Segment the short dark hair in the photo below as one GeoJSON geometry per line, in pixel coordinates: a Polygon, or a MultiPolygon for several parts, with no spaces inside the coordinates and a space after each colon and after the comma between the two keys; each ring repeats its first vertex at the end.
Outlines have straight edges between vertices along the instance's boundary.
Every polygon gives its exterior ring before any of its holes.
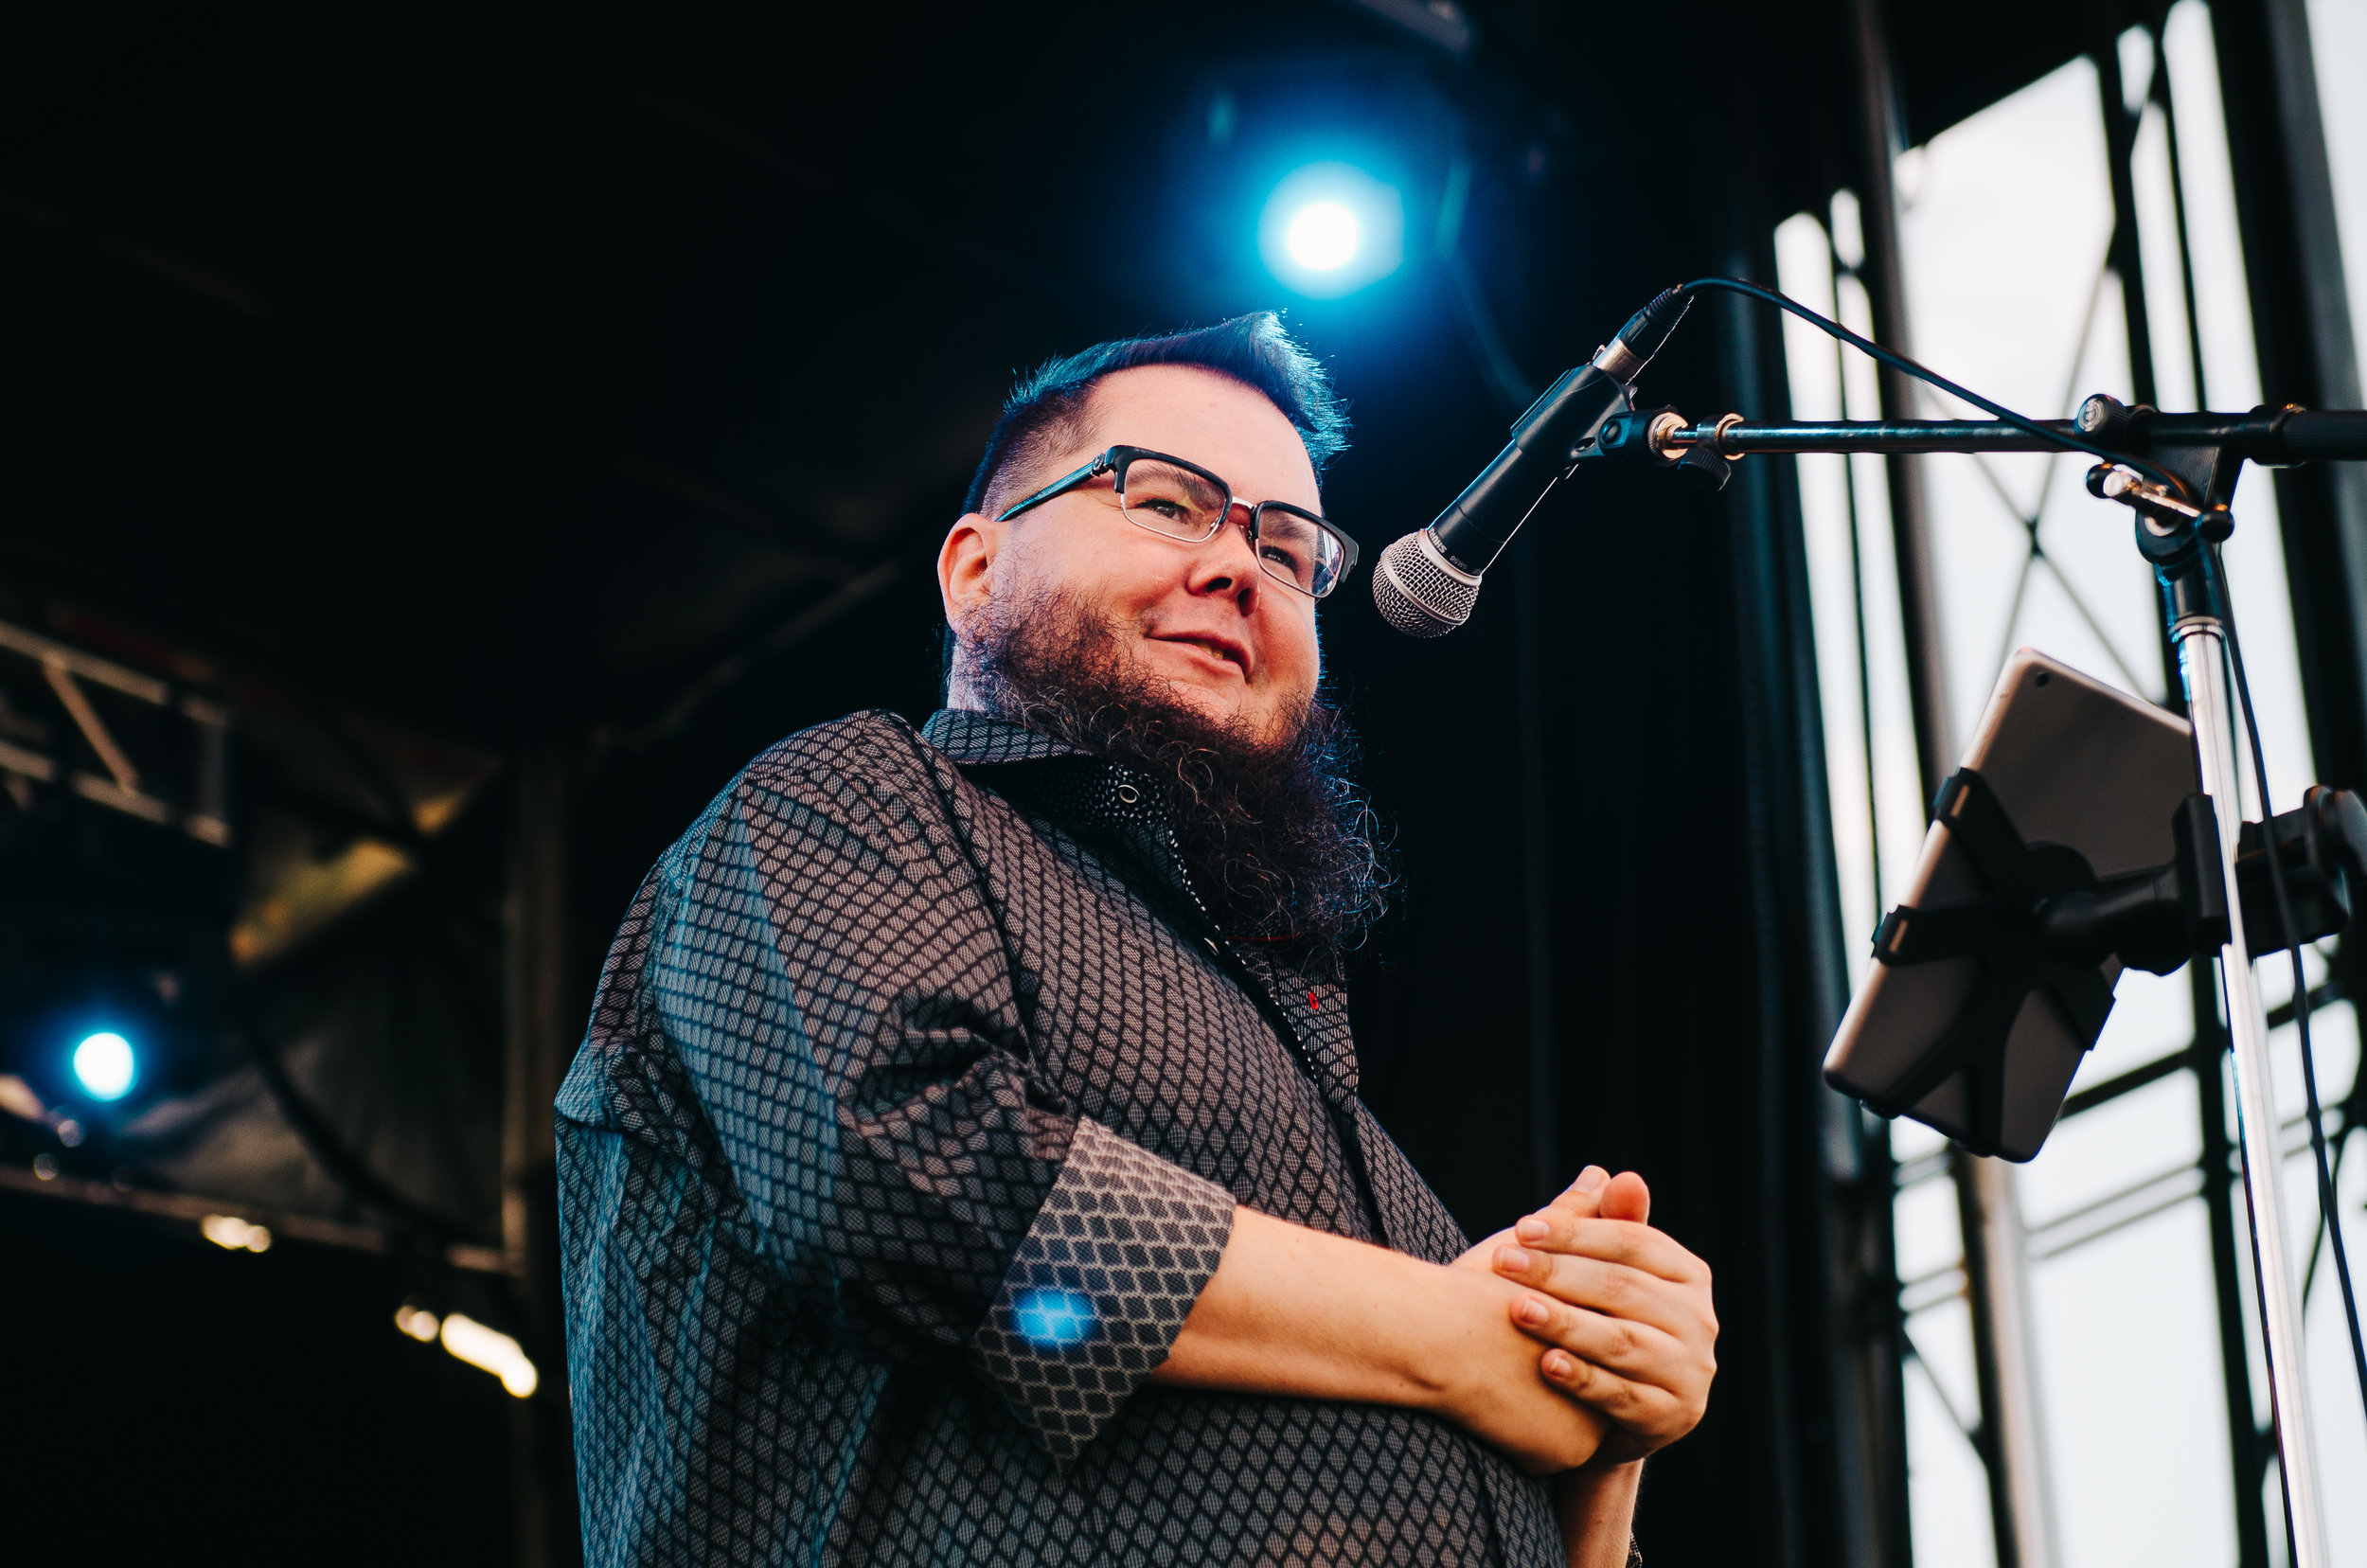
{"type": "Polygon", "coordinates": [[[1265,395],[1296,429],[1318,476],[1347,445],[1348,417],[1323,366],[1291,337],[1274,312],[1248,313],[1206,328],[1112,341],[1048,362],[1019,382],[1007,398],[965,499],[965,511],[999,510],[1022,497],[1017,490],[1045,458],[1076,445],[1085,427],[1085,411],[1095,383],[1116,371],[1146,365],[1194,365],[1230,376],[1265,395]]]}

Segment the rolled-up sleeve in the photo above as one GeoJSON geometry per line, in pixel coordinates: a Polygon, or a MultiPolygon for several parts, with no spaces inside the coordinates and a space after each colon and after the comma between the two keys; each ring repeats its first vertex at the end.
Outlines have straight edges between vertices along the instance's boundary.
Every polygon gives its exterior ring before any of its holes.
{"type": "Polygon", "coordinates": [[[1187,1314],[1216,1269],[1230,1236],[1235,1203],[1226,1189],[1139,1148],[1092,1120],[1079,1120],[1065,1166],[1036,1216],[971,1345],[982,1368],[1050,1452],[1066,1458],[1079,1452],[1167,1354],[1187,1314]]]}
{"type": "Polygon", "coordinates": [[[650,1046],[678,1058],[721,1157],[774,1264],[822,1315],[871,1353],[895,1362],[964,1356],[1051,1453],[1078,1452],[1163,1360],[1229,1238],[1233,1199],[1226,1190],[1074,1114],[1040,1063],[1027,1028],[1034,977],[1016,973],[1008,935],[935,792],[847,770],[752,768],[662,866],[647,975],[650,1046]]]}

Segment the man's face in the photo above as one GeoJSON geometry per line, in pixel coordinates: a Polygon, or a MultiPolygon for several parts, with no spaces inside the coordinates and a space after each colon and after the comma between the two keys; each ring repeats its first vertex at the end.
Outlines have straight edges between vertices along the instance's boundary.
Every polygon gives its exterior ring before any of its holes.
{"type": "MultiPolygon", "coordinates": [[[[1135,666],[1171,691],[1174,701],[1219,721],[1239,721],[1260,737],[1275,737],[1303,713],[1321,674],[1313,599],[1260,571],[1245,535],[1247,508],[1237,505],[1225,527],[1204,543],[1184,543],[1125,520],[1107,476],[1003,524],[972,513],[957,521],[940,555],[939,574],[949,623],[961,630],[995,603],[1040,603],[1065,595],[1099,608],[1135,666]]],[[[1116,372],[1097,382],[1087,405],[1085,444],[1045,463],[1019,492],[1069,472],[1112,444],[1136,446],[1188,460],[1224,478],[1238,502],[1279,500],[1320,512],[1317,479],[1299,436],[1287,418],[1262,394],[1223,375],[1193,366],[1145,366],[1116,372]]]]}

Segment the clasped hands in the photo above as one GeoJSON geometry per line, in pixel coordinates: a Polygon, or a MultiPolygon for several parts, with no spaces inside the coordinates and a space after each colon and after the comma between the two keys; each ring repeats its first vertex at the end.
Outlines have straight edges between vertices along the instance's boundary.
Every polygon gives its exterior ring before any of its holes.
{"type": "Polygon", "coordinates": [[[1701,1417],[1715,1366],[1709,1269],[1648,1222],[1649,1195],[1641,1178],[1589,1169],[1552,1203],[1444,1266],[1237,1205],[1224,1253],[1151,1380],[1158,1384],[1411,1407],[1439,1416],[1495,1447],[1534,1475],[1579,1471],[1599,1478],[1684,1434],[1701,1417]]]}
{"type": "Polygon", "coordinates": [[[1505,1304],[1514,1327],[1545,1348],[1536,1356],[1536,1375],[1593,1418],[1577,1429],[1523,1419],[1509,1401],[1498,1415],[1507,1428],[1492,1434],[1523,1467],[1539,1472],[1568,1467],[1593,1437],[1589,1462],[1599,1467],[1637,1460],[1685,1434],[1701,1417],[1715,1371],[1716,1319],[1708,1266],[1664,1233],[1648,1227],[1649,1191],[1641,1177],[1590,1167],[1552,1203],[1475,1245],[1452,1265],[1522,1287],[1505,1304]]]}

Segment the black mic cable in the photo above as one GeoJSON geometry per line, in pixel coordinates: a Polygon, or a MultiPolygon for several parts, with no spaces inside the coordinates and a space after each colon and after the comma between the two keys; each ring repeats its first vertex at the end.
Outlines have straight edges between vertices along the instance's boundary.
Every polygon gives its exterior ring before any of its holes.
{"type": "Polygon", "coordinates": [[[1934,386],[2034,437],[2071,451],[2081,452],[2133,470],[2180,498],[2195,500],[2187,484],[2157,466],[2063,431],[2047,427],[1952,382],[1906,356],[1884,347],[1777,292],[1743,279],[1712,276],[1693,280],[1664,294],[1689,296],[1701,291],[1724,291],[1770,303],[1795,315],[1888,366],[1934,386]]]}
{"type": "MultiPolygon", "coordinates": [[[[2204,571],[2215,577],[2234,685],[2260,798],[2263,846],[2282,934],[2291,942],[2292,1003],[2305,1089],[2308,1127],[2323,1235],[2330,1239],[2351,1352],[2363,1403],[2367,1403],[2367,1351],[2343,1236],[2334,1171],[2327,1148],[2314,1060],[2309,988],[2284,869],[2282,848],[2274,840],[2265,754],[2234,620],[2232,597],[2216,546],[2204,545],[2204,571]]],[[[2305,1335],[2308,1280],[2305,1277],[2302,1300],[2305,1335]]]]}

